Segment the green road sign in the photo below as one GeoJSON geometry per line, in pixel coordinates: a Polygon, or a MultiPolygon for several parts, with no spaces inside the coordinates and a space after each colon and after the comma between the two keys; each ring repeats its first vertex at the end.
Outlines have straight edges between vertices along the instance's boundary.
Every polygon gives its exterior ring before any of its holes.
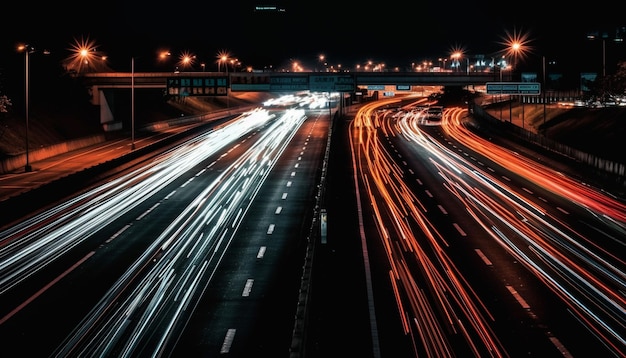
{"type": "Polygon", "coordinates": [[[489,94],[521,95],[537,95],[541,94],[541,87],[540,83],[534,82],[486,82],[486,93],[489,94]]]}

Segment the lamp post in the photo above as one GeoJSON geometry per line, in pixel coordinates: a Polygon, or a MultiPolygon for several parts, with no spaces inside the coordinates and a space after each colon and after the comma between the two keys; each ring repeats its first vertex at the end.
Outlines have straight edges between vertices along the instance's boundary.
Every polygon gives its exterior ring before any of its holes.
{"type": "MultiPolygon", "coordinates": [[[[499,102],[500,112],[500,121],[502,121],[502,88],[501,86],[500,93],[500,98],[499,102]]],[[[500,64],[499,68],[499,72],[500,82],[502,82],[502,67],[500,64]]]]}
{"type": "Polygon", "coordinates": [[[25,156],[26,161],[25,166],[25,172],[33,171],[29,161],[29,93],[30,95],[29,84],[30,80],[29,78],[30,72],[29,57],[30,53],[34,52],[34,48],[29,45],[22,45],[17,49],[24,51],[25,57],[25,149],[26,147],[25,156]]]}
{"type": "Polygon", "coordinates": [[[131,56],[131,150],[135,150],[135,101],[134,70],[134,66],[135,58],[131,56]]]}
{"type": "Polygon", "coordinates": [[[606,40],[610,38],[614,42],[619,43],[623,42],[623,30],[619,27],[615,32],[615,36],[609,37],[608,32],[601,32],[601,33],[597,31],[593,32],[587,34],[587,40],[595,40],[600,38],[602,42],[602,76],[605,77],[606,75],[606,40]]]}
{"type": "Polygon", "coordinates": [[[226,70],[226,87],[227,105],[227,109],[230,109],[230,105],[229,88],[229,82],[228,67],[228,63],[225,64],[226,70]]]}
{"type": "Polygon", "coordinates": [[[458,50],[451,55],[451,57],[453,60],[453,64],[452,64],[455,68],[455,72],[458,72],[460,67],[459,60],[462,54],[458,50]]]}
{"type": "Polygon", "coordinates": [[[543,123],[545,126],[546,118],[546,61],[545,56],[542,56],[542,65],[543,69],[542,73],[543,81],[542,87],[543,86],[542,90],[543,98],[543,123]]]}
{"type": "Polygon", "coordinates": [[[221,53],[219,54],[218,67],[218,73],[219,71],[219,67],[222,62],[224,62],[225,67],[226,71],[226,90],[227,104],[227,108],[228,110],[230,106],[229,91],[229,89],[228,64],[228,54],[226,53],[221,53]]]}
{"type": "Polygon", "coordinates": [[[601,41],[602,39],[602,76],[605,77],[606,75],[606,35],[603,35],[601,41]]]}
{"type": "Polygon", "coordinates": [[[26,158],[25,171],[28,172],[33,171],[29,161],[29,91],[29,71],[29,54],[32,50],[31,46],[26,45],[24,49],[25,55],[25,119],[26,129],[25,134],[26,158]]]}

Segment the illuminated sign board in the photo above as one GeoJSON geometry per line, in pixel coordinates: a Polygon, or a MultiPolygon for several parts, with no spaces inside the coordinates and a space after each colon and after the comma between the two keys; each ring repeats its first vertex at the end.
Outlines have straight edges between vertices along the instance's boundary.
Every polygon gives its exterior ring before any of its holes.
{"type": "Polygon", "coordinates": [[[540,83],[528,82],[486,82],[486,90],[487,94],[494,94],[517,95],[539,95],[541,92],[540,83]]]}
{"type": "Polygon", "coordinates": [[[310,75],[309,80],[309,90],[315,92],[350,92],[355,90],[355,80],[353,76],[349,75],[310,75]]]}
{"type": "Polygon", "coordinates": [[[270,91],[304,91],[309,89],[308,75],[303,75],[292,74],[288,75],[280,75],[270,76],[269,83],[270,81],[270,91]]]}
{"type": "Polygon", "coordinates": [[[353,76],[337,74],[312,75],[299,73],[251,73],[234,73],[230,74],[231,91],[235,92],[254,91],[267,91],[271,92],[292,91],[304,91],[309,90],[315,92],[351,92],[355,90],[355,80],[353,76]]]}
{"type": "Polygon", "coordinates": [[[228,78],[224,76],[222,77],[202,77],[198,78],[190,77],[176,77],[167,79],[167,95],[186,97],[184,96],[223,96],[227,95],[228,83],[228,78]]]}

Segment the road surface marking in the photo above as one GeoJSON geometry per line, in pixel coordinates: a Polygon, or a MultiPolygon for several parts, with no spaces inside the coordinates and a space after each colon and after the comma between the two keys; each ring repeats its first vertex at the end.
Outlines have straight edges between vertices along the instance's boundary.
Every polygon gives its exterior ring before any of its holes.
{"type": "Polygon", "coordinates": [[[220,353],[224,354],[229,352],[233,342],[236,331],[236,329],[228,329],[223,343],[221,348],[220,353]]]}
{"type": "Polygon", "coordinates": [[[475,251],[478,255],[483,261],[486,265],[491,266],[492,266],[492,263],[480,249],[475,249],[475,251]]]}

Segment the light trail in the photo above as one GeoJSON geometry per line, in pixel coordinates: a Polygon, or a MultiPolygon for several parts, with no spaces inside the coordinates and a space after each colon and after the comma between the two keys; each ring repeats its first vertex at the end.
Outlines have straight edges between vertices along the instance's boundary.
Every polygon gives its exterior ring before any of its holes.
{"type": "MultiPolygon", "coordinates": [[[[531,193],[525,190],[517,193],[506,178],[499,178],[459,151],[450,149],[420,129],[424,122],[412,114],[395,114],[393,124],[385,124],[387,136],[394,128],[406,140],[428,153],[431,163],[439,172],[446,188],[466,207],[470,216],[476,220],[492,238],[523,264],[555,293],[586,328],[617,356],[626,355],[626,297],[625,263],[622,257],[606,249],[600,243],[602,239],[585,237],[532,200],[531,193]]],[[[446,111],[440,127],[446,134],[499,165],[585,209],[601,228],[597,230],[609,239],[625,237],[626,207],[624,203],[605,193],[575,181],[563,175],[494,145],[475,134],[460,122],[466,110],[451,107],[446,111]]],[[[410,237],[410,229],[395,218],[405,216],[406,211],[399,209],[415,201],[410,192],[400,198],[387,194],[405,190],[401,181],[402,173],[391,161],[389,153],[381,148],[377,125],[369,126],[367,133],[361,129],[367,121],[361,121],[360,135],[368,134],[367,146],[353,148],[376,160],[362,160],[361,176],[378,176],[377,186],[366,185],[376,203],[373,207],[376,212],[387,211],[391,217],[386,223],[396,223],[385,232],[396,231],[398,241],[415,243],[411,248],[424,275],[426,265],[438,262],[431,267],[441,273],[448,272],[445,264],[448,259],[444,253],[445,243],[420,210],[410,210],[422,233],[410,237]],[[419,252],[426,249],[425,242],[440,257],[436,262],[419,252]],[[419,240],[420,235],[429,239],[419,240]]],[[[468,301],[467,308],[475,307],[468,302],[477,298],[463,294],[462,275],[458,273],[459,282],[446,287],[431,274],[425,281],[433,288],[433,297],[442,297],[438,292],[450,292],[458,288],[457,298],[460,305],[468,301]]],[[[464,316],[476,325],[475,332],[484,339],[485,347],[490,347],[488,320],[478,320],[479,314],[468,311],[464,316]]],[[[391,244],[386,244],[389,260],[398,260],[391,244]]],[[[411,310],[403,307],[400,312],[412,312],[420,317],[418,306],[411,310]]],[[[393,283],[398,287],[405,287],[405,294],[412,286],[393,283]]],[[[467,335],[469,346],[477,347],[467,335]]],[[[445,321],[452,325],[449,312],[445,321]]],[[[395,271],[402,266],[391,264],[395,271]]],[[[386,241],[391,239],[381,235],[381,240],[386,241]]],[[[373,111],[362,115],[375,116],[373,111]]],[[[438,306],[445,306],[440,298],[438,306]]],[[[373,123],[383,123],[379,118],[373,123]]],[[[402,261],[410,261],[404,255],[402,261]]],[[[377,214],[378,222],[383,215],[377,214]]],[[[618,245],[624,245],[623,239],[618,245]]]]}
{"type": "Polygon", "coordinates": [[[250,149],[240,156],[180,214],[108,292],[59,348],[55,355],[60,356],[108,355],[125,356],[147,355],[156,356],[173,348],[177,339],[201,294],[215,273],[246,211],[274,164],[306,117],[302,110],[291,110],[280,118],[272,122],[250,149]]]}
{"type": "MultiPolygon", "coordinates": [[[[229,153],[248,137],[255,140],[244,153],[234,158],[225,171],[210,174],[216,179],[205,182],[203,190],[149,245],[58,348],[55,356],[132,356],[143,355],[156,356],[172,349],[208,283],[212,278],[255,196],[276,162],[306,119],[303,109],[285,110],[279,118],[262,108],[246,113],[227,123],[172,149],[157,157],[150,163],[118,179],[111,181],[31,218],[0,233],[0,294],[8,292],[120,217],[163,190],[182,175],[213,156],[229,153]]],[[[206,177],[213,161],[160,201],[137,216],[137,220],[158,210],[191,182],[206,177]]],[[[126,231],[128,226],[118,231],[110,240],[116,239],[126,231]]],[[[1,322],[11,318],[7,315],[1,322]]]]}
{"type": "Polygon", "coordinates": [[[404,173],[381,142],[380,128],[384,122],[381,113],[376,109],[392,103],[383,100],[371,105],[365,105],[357,114],[351,126],[351,148],[355,159],[354,170],[361,179],[361,184],[369,197],[374,219],[379,231],[379,237],[385,249],[391,269],[390,275],[406,332],[417,344],[415,354],[436,357],[451,357],[456,355],[455,348],[451,345],[449,335],[458,335],[465,340],[468,354],[476,356],[507,357],[507,353],[490,327],[491,315],[467,283],[445,252],[446,241],[429,220],[422,205],[405,182],[404,173]]]}

